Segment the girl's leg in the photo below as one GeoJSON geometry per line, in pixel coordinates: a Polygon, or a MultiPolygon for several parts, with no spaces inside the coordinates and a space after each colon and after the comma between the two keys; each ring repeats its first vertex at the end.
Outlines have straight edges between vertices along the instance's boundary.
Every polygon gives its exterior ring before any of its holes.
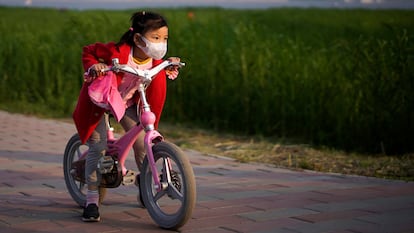
{"type": "MultiPolygon", "coordinates": [[[[143,130],[142,130],[133,146],[136,164],[138,169],[141,174],[142,170],[142,165],[145,155],[144,139],[145,135],[145,131],[143,130]]],[[[120,122],[125,131],[129,130],[133,127],[138,124],[139,120],[137,112],[137,108],[135,104],[127,109],[123,118],[120,122]]],[[[138,174],[136,178],[135,185],[138,187],[139,191],[138,197],[140,201],[141,207],[145,208],[144,201],[143,203],[142,197],[141,190],[139,182],[139,176],[138,174]]]]}
{"type": "Polygon", "coordinates": [[[96,128],[87,142],[89,147],[89,151],[86,158],[85,173],[86,181],[88,189],[86,196],[87,200],[83,216],[83,221],[99,221],[100,218],[98,210],[99,200],[99,194],[98,190],[100,181],[100,175],[97,171],[97,167],[98,161],[105,153],[107,145],[106,124],[103,116],[96,128]]]}
{"type": "MultiPolygon", "coordinates": [[[[139,121],[136,109],[136,105],[130,106],[132,107],[127,108],[124,116],[121,120],[120,122],[125,131],[129,130],[139,123],[139,121]]],[[[135,158],[136,163],[139,170],[141,172],[142,165],[145,155],[144,141],[145,133],[143,130],[139,135],[137,140],[134,144],[133,146],[135,158]]]]}

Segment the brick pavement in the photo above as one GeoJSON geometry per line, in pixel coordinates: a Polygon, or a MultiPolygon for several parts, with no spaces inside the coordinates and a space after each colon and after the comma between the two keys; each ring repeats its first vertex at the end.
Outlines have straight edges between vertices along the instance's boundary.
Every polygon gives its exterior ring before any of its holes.
{"type": "MultiPolygon", "coordinates": [[[[204,155],[196,151],[185,151],[190,158],[195,172],[197,184],[197,204],[192,218],[179,232],[210,233],[253,232],[260,233],[271,232],[290,233],[335,232],[409,233],[414,231],[414,183],[345,175],[320,173],[308,171],[294,171],[257,164],[238,163],[230,159],[204,155]]],[[[145,209],[137,208],[135,187],[125,186],[115,189],[110,189],[101,210],[102,219],[100,223],[83,223],[80,218],[82,211],[67,193],[63,177],[62,164],[62,155],[66,142],[76,130],[72,124],[59,121],[32,117],[0,111],[0,232],[77,232],[166,232],[154,224],[145,209]]],[[[132,159],[126,163],[133,165],[132,159]]]]}

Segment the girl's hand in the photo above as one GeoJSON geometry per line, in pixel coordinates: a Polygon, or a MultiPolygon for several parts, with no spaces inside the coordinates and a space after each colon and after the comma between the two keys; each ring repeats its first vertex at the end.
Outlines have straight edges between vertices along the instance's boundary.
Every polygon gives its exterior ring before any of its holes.
{"type": "Polygon", "coordinates": [[[85,74],[84,77],[85,82],[90,82],[94,80],[96,78],[100,76],[102,76],[106,74],[106,72],[102,72],[102,70],[109,68],[108,67],[106,64],[102,63],[99,63],[92,65],[85,74]]]}
{"type": "MultiPolygon", "coordinates": [[[[179,66],[173,65],[175,66],[170,66],[166,68],[166,73],[168,78],[172,80],[176,79],[178,77],[179,71],[178,72],[179,66]]],[[[171,61],[174,62],[180,62],[180,58],[176,57],[171,57],[167,59],[171,61]]]]}
{"type": "Polygon", "coordinates": [[[102,76],[106,74],[106,72],[102,72],[102,70],[106,69],[109,67],[104,63],[99,63],[92,65],[89,69],[89,74],[90,76],[97,77],[102,76]]]}

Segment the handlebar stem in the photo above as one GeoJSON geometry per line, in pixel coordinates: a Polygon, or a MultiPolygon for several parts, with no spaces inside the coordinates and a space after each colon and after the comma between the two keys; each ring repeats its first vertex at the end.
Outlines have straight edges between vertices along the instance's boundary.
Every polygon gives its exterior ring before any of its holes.
{"type": "Polygon", "coordinates": [[[138,89],[138,91],[140,95],[140,99],[142,103],[142,108],[141,119],[140,119],[145,131],[155,130],[154,124],[155,122],[155,116],[151,111],[150,106],[147,100],[145,93],[145,88],[144,84],[140,83],[138,89]]]}

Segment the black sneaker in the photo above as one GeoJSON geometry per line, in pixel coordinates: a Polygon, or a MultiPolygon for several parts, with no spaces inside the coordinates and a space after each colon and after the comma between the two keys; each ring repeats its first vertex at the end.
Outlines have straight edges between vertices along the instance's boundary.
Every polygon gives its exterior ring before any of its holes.
{"type": "Polygon", "coordinates": [[[98,206],[95,204],[89,204],[84,210],[83,214],[82,219],[84,222],[98,222],[100,221],[100,217],[98,209],[98,206]]]}

